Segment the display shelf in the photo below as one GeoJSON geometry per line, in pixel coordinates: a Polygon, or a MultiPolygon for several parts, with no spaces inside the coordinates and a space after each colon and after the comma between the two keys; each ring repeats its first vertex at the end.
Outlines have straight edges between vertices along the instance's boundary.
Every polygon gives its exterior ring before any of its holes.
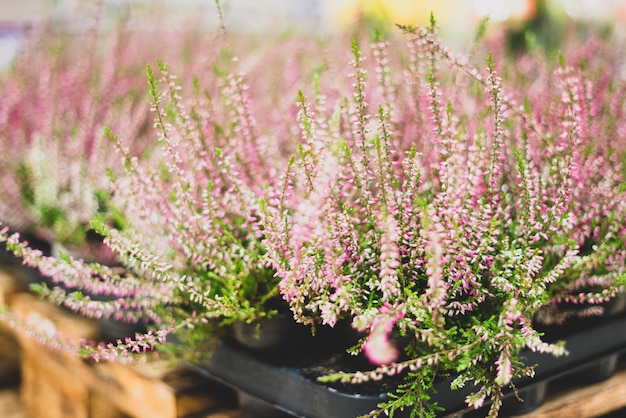
{"type": "Polygon", "coordinates": [[[622,358],[613,376],[603,381],[591,384],[586,384],[578,379],[573,379],[569,377],[565,377],[554,382],[546,393],[546,399],[542,406],[530,413],[516,416],[519,418],[570,418],[575,417],[586,418],[599,417],[620,411],[626,407],[626,363],[622,358]]]}

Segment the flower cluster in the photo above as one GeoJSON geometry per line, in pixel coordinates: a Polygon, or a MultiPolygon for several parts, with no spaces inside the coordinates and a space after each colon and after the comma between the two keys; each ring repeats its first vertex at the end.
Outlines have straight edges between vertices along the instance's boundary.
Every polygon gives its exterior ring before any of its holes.
{"type": "Polygon", "coordinates": [[[148,27],[131,20],[125,24],[110,25],[104,9],[84,6],[62,22],[44,20],[31,27],[14,61],[6,73],[0,74],[0,143],[4,151],[0,157],[0,219],[12,229],[61,246],[92,259],[110,258],[112,254],[98,254],[97,238],[90,235],[89,223],[96,214],[106,215],[121,228],[123,215],[112,210],[112,184],[107,173],[118,174],[124,171],[114,146],[105,133],[105,127],[113,127],[118,135],[131,139],[129,147],[133,155],[149,154],[155,142],[150,113],[150,98],[146,91],[145,64],[160,58],[177,62],[179,71],[193,71],[196,63],[183,60],[185,54],[204,49],[212,40],[208,37],[200,38],[200,27],[190,24],[184,32],[176,35],[161,26],[148,27]]]}
{"type": "Polygon", "coordinates": [[[300,95],[301,146],[298,158],[290,165],[278,198],[280,206],[266,210],[268,250],[281,281],[281,291],[299,321],[334,325],[340,317],[349,318],[366,336],[358,347],[377,367],[370,371],[336,374],[323,379],[359,382],[405,372],[406,379],[397,396],[381,406],[387,412],[406,407],[418,408],[418,416],[430,415],[427,390],[436,375],[456,374],[452,387],[474,386],[467,402],[473,408],[492,400],[490,415],[497,414],[503,389],[515,378],[534,373],[519,357],[523,349],[563,355],[563,345],[545,343],[535,327],[537,317],[549,318],[563,307],[562,300],[588,304],[597,311],[597,304],[622,292],[625,279],[625,210],[623,122],[619,117],[625,98],[622,86],[611,85],[614,67],[601,69],[602,58],[616,60],[602,44],[588,44],[572,55],[575,62],[552,62],[541,56],[524,56],[511,70],[487,56],[487,65],[474,65],[469,57],[453,55],[436,39],[434,27],[405,29],[409,48],[377,42],[372,45],[369,64],[359,44],[353,43],[352,73],[343,86],[344,95],[324,96],[319,88],[312,100],[300,95]]]}
{"type": "Polygon", "coordinates": [[[216,320],[221,326],[237,321],[248,322],[275,314],[280,294],[274,271],[266,255],[263,218],[265,206],[273,200],[270,191],[281,184],[281,172],[296,142],[296,131],[290,127],[288,115],[296,113],[293,100],[298,82],[307,72],[306,57],[314,46],[305,40],[288,39],[281,42],[296,53],[289,59],[273,51],[247,55],[245,61],[236,59],[227,44],[215,60],[206,62],[198,71],[210,71],[213,76],[203,79],[195,78],[188,95],[183,98],[183,88],[164,62],[158,62],[158,71],[148,66],[147,73],[158,144],[152,157],[141,159],[131,155],[127,139],[109,133],[126,168],[126,174],[114,178],[115,202],[126,217],[126,230],[120,231],[95,221],[91,224],[105,237],[105,241],[130,269],[148,274],[159,271],[157,280],[166,285],[173,284],[172,295],[176,303],[164,304],[155,299],[154,304],[162,308],[160,320],[185,321],[190,312],[198,312],[197,333],[209,335],[215,332],[216,320]],[[279,94],[274,88],[279,79],[285,81],[279,94]],[[271,62],[276,72],[267,72],[265,66],[271,62]]]}
{"type": "MultiPolygon", "coordinates": [[[[116,258],[112,265],[71,253],[50,257],[30,247],[4,225],[21,225],[8,217],[2,217],[0,240],[28,266],[37,268],[55,287],[36,286],[37,290],[50,300],[85,316],[143,324],[151,330],[146,334],[136,334],[131,340],[84,346],[79,353],[98,359],[112,359],[139,346],[151,347],[175,330],[183,340],[187,329],[208,337],[217,329],[236,320],[248,321],[275,314],[280,297],[277,279],[265,253],[262,218],[263,208],[272,198],[269,191],[281,183],[281,171],[296,145],[297,129],[289,123],[297,111],[293,99],[302,78],[315,72],[310,59],[319,45],[303,38],[283,39],[257,52],[252,51],[240,60],[233,53],[238,38],[225,38],[218,32],[187,45],[197,57],[181,68],[176,55],[171,59],[183,78],[175,77],[164,62],[157,61],[159,69],[147,68],[146,96],[151,98],[152,126],[141,125],[141,132],[126,128],[124,116],[112,111],[96,120],[84,119],[87,125],[102,132],[106,145],[93,152],[98,163],[90,164],[82,158],[70,159],[90,171],[78,173],[90,189],[79,189],[87,196],[94,198],[97,183],[106,182],[107,206],[97,205],[97,211],[78,201],[70,202],[85,213],[79,225],[101,237],[116,258]],[[275,71],[265,71],[270,63],[275,71]],[[286,57],[283,50],[294,51],[286,57]]],[[[116,104],[135,99],[130,92],[122,93],[116,83],[127,85],[132,81],[121,76],[111,85],[95,85],[110,93],[121,92],[113,100],[116,104]]],[[[127,47],[134,42],[141,46],[142,33],[131,33],[119,47],[127,47]]],[[[47,148],[73,146],[53,136],[43,145],[47,148]]],[[[79,192],[78,185],[73,183],[56,189],[41,185],[47,191],[79,192]]],[[[117,50],[112,67],[121,72],[130,71],[114,64],[129,64],[117,50]]],[[[99,90],[80,97],[99,104],[99,90]]],[[[55,161],[62,165],[70,156],[63,152],[55,161]]],[[[85,136],[75,136],[76,145],[86,145],[85,136]]],[[[13,205],[21,201],[18,195],[6,201],[13,205]]],[[[83,122],[79,117],[71,123],[78,129],[83,122]]],[[[60,203],[59,195],[51,199],[60,203]]]]}
{"type": "Polygon", "coordinates": [[[122,32],[100,33],[95,27],[78,35],[63,32],[51,25],[43,24],[34,28],[12,67],[0,79],[3,94],[0,103],[0,142],[4,150],[0,166],[0,188],[3,198],[0,204],[0,218],[15,230],[31,233],[41,239],[79,247],[86,239],[89,222],[96,213],[106,210],[110,185],[105,170],[119,167],[111,157],[114,153],[104,134],[104,126],[114,123],[128,135],[138,138],[135,149],[139,152],[143,147],[139,140],[148,120],[148,102],[141,93],[145,84],[142,75],[133,70],[142,60],[133,58],[133,47],[127,43],[122,32]]]}

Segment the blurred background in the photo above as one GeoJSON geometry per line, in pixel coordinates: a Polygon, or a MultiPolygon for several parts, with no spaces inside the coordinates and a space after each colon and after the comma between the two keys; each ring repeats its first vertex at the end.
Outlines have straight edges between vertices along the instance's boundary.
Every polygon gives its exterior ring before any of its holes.
{"type": "MultiPolygon", "coordinates": [[[[540,46],[553,48],[574,31],[584,34],[584,28],[613,25],[615,33],[622,34],[626,25],[626,0],[398,0],[220,0],[228,31],[251,32],[286,30],[320,34],[346,30],[360,20],[380,24],[426,24],[432,11],[436,17],[441,36],[453,47],[462,47],[472,38],[477,26],[483,17],[490,16],[490,31],[506,30],[509,34],[510,42],[521,48],[540,46]]],[[[0,65],[6,66],[18,49],[26,28],[41,19],[49,17],[60,21],[85,4],[100,3],[106,10],[108,16],[118,18],[140,11],[147,15],[159,16],[159,24],[175,25],[177,21],[192,16],[203,19],[207,26],[217,25],[216,0],[102,0],[95,2],[80,0],[0,0],[0,65]],[[163,23],[164,15],[168,21],[163,23]]]]}

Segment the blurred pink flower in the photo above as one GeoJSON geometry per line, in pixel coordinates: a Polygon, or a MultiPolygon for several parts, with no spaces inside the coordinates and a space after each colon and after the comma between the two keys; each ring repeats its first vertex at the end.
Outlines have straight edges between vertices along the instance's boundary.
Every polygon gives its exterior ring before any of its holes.
{"type": "Polygon", "coordinates": [[[364,351],[369,361],[377,365],[388,364],[397,360],[399,355],[398,349],[389,341],[388,334],[379,328],[373,333],[369,337],[364,346],[364,351]]]}

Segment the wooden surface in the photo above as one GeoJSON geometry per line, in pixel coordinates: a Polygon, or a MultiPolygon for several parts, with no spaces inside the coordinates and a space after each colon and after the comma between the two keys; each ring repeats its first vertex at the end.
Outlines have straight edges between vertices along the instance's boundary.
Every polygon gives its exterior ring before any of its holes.
{"type": "MultiPolygon", "coordinates": [[[[18,342],[14,332],[8,325],[0,321],[0,385],[5,384],[19,375],[20,361],[20,351],[18,342]]],[[[6,306],[12,299],[17,294],[26,290],[26,286],[20,278],[20,269],[14,267],[12,268],[7,267],[5,268],[0,268],[0,306],[6,306]]]]}
{"type": "Polygon", "coordinates": [[[12,296],[17,293],[27,290],[26,282],[23,279],[22,269],[18,267],[12,267],[0,266],[0,305],[5,305],[9,303],[12,296]]]}
{"type": "Polygon", "coordinates": [[[565,379],[551,383],[545,403],[541,407],[530,413],[516,416],[520,418],[589,418],[602,416],[626,407],[626,364],[622,363],[615,374],[607,380],[589,385],[578,385],[565,379]]]}
{"type": "Polygon", "coordinates": [[[20,400],[20,388],[18,384],[14,384],[7,386],[0,386],[0,409],[3,418],[27,418],[23,407],[20,400]]]}
{"type": "MultiPolygon", "coordinates": [[[[232,391],[189,370],[147,357],[140,361],[127,364],[103,362],[98,363],[80,358],[72,354],[52,350],[34,341],[22,332],[0,325],[0,375],[20,376],[20,409],[29,418],[204,418],[238,418],[243,417],[236,407],[235,395],[232,391]],[[14,367],[6,370],[2,368],[3,360],[14,367]]],[[[52,334],[58,331],[75,343],[82,339],[98,339],[100,328],[94,321],[69,312],[40,299],[28,292],[15,271],[0,268],[0,303],[8,304],[11,312],[30,329],[52,334]]],[[[1,409],[0,417],[5,417],[1,409]]]]}
{"type": "MultiPolygon", "coordinates": [[[[6,386],[0,386],[0,417],[5,418],[38,418],[27,414],[21,400],[21,388],[18,381],[14,384],[6,386]]],[[[245,418],[237,409],[223,407],[201,413],[195,414],[187,418],[245,418]]],[[[96,413],[104,411],[105,405],[99,405],[95,402],[94,407],[96,413]]],[[[100,400],[106,402],[106,400],[102,399],[100,400]]],[[[98,417],[103,415],[94,415],[98,417]]],[[[42,418],[46,418],[45,414],[42,418]]]]}
{"type": "MultiPolygon", "coordinates": [[[[227,404],[234,408],[233,394],[224,388],[188,370],[163,362],[153,361],[148,358],[145,362],[131,362],[127,364],[116,362],[95,362],[82,359],[72,354],[53,351],[20,335],[19,340],[22,347],[22,384],[23,402],[27,412],[33,416],[68,418],[148,418],[174,418],[183,417],[209,410],[216,410],[227,404]],[[40,409],[44,395],[47,400],[45,404],[54,411],[55,415],[46,409],[47,416],[40,409]]],[[[41,323],[50,322],[46,327],[55,329],[75,340],[82,338],[97,338],[97,326],[91,321],[61,310],[28,294],[22,294],[15,297],[11,305],[15,312],[27,318],[35,319],[41,323]]]]}

